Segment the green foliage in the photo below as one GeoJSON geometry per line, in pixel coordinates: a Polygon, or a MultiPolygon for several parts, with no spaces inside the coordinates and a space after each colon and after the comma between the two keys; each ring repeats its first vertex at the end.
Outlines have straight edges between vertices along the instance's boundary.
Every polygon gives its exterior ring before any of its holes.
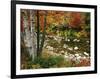
{"type": "Polygon", "coordinates": [[[34,64],[39,64],[41,68],[48,68],[52,67],[56,65],[57,66],[60,62],[64,61],[64,58],[61,56],[50,56],[47,58],[39,57],[35,59],[34,64]]]}
{"type": "Polygon", "coordinates": [[[85,13],[85,21],[86,25],[90,24],[90,13],[85,13]]]}

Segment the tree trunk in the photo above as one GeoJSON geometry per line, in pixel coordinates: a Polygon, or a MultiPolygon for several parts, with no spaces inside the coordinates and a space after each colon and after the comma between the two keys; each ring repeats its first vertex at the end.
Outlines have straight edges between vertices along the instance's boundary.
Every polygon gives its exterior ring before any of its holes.
{"type": "Polygon", "coordinates": [[[40,46],[40,53],[42,53],[43,48],[45,39],[46,29],[46,16],[47,12],[45,12],[44,21],[44,26],[43,33],[40,46]]]}
{"type": "Polygon", "coordinates": [[[39,49],[39,30],[40,32],[39,28],[40,24],[39,26],[39,11],[37,9],[37,56],[41,55],[40,54],[39,49]]]}

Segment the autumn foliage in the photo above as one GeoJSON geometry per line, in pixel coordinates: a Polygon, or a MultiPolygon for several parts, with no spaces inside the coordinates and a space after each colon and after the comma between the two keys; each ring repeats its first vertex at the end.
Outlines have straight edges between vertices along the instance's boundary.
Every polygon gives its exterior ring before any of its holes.
{"type": "Polygon", "coordinates": [[[91,62],[90,55],[90,41],[91,43],[90,36],[90,13],[86,12],[62,11],[44,10],[21,10],[21,18],[20,22],[22,35],[21,35],[23,39],[21,42],[21,68],[24,69],[29,69],[34,68],[32,69],[42,68],[61,67],[76,67],[89,66],[91,65],[90,60],[91,62]],[[27,53],[30,53],[31,47],[27,47],[25,44],[27,44],[26,41],[31,42],[28,44],[32,43],[32,45],[35,44],[33,47],[37,47],[33,49],[38,49],[38,51],[36,51],[36,58],[34,58],[34,62],[32,61],[32,57],[27,53]],[[85,56],[84,53],[85,51],[88,55],[85,56]],[[77,57],[76,58],[75,54],[76,54],[80,55],[77,57]],[[25,39],[26,35],[28,38],[29,39],[25,39]],[[33,40],[29,40],[31,37],[32,37],[32,39],[33,40]],[[80,58],[78,60],[78,57],[82,57],[80,58]],[[37,38],[34,41],[33,39],[37,38]],[[24,39],[26,40],[24,42],[24,39]],[[32,36],[34,36],[33,38],[32,36]],[[75,49],[76,48],[78,49],[75,49]],[[83,57],[85,58],[82,58],[83,57]]]}
{"type": "Polygon", "coordinates": [[[82,17],[81,13],[73,12],[72,14],[71,12],[71,17],[72,17],[69,24],[71,27],[75,28],[79,27],[83,20],[82,21],[82,17]]]}

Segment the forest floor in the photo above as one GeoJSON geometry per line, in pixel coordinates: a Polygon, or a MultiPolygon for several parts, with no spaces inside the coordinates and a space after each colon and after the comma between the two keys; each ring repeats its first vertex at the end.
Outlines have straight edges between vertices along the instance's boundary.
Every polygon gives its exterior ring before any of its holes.
{"type": "Polygon", "coordinates": [[[90,66],[90,40],[87,38],[65,38],[57,36],[55,36],[47,35],[46,38],[44,45],[43,51],[44,53],[48,53],[54,56],[63,56],[64,57],[66,61],[70,61],[75,62],[76,66],[90,66]]]}
{"type": "MultiPolygon", "coordinates": [[[[21,69],[29,69],[34,68],[32,69],[45,68],[60,67],[80,67],[89,66],[91,65],[90,60],[91,62],[90,46],[90,40],[87,38],[66,38],[58,36],[52,35],[46,35],[44,43],[44,46],[42,52],[42,56],[46,58],[42,59],[44,58],[36,59],[34,63],[31,58],[29,56],[28,51],[27,53],[26,49],[21,51],[21,69]],[[61,58],[62,56],[64,59],[64,60],[61,58]],[[60,61],[61,59],[61,63],[60,61]],[[63,61],[65,62],[62,62],[63,61]]],[[[22,47],[24,47],[23,45],[22,47]]]]}

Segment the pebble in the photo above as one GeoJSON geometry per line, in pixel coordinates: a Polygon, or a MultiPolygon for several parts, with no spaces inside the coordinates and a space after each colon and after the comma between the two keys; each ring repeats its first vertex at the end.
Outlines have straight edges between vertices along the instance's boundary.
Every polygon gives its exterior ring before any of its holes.
{"type": "Polygon", "coordinates": [[[80,54],[75,54],[76,57],[80,56],[78,55],[80,54]]]}
{"type": "Polygon", "coordinates": [[[62,54],[64,54],[64,51],[59,52],[62,54]]]}
{"type": "Polygon", "coordinates": [[[70,48],[67,49],[72,50],[74,49],[70,47],[70,48]]]}
{"type": "Polygon", "coordinates": [[[68,42],[70,42],[70,39],[67,39],[68,42]]]}
{"type": "Polygon", "coordinates": [[[78,40],[76,39],[73,40],[74,42],[78,40]]]}
{"type": "Polygon", "coordinates": [[[85,41],[88,43],[89,43],[89,41],[85,41]]]}
{"type": "Polygon", "coordinates": [[[72,59],[75,57],[73,54],[69,54],[69,58],[72,59]]]}
{"type": "Polygon", "coordinates": [[[87,56],[88,56],[90,55],[86,52],[83,53],[87,56]]]}
{"type": "Polygon", "coordinates": [[[55,40],[57,41],[58,40],[55,36],[54,39],[55,40]]]}
{"type": "Polygon", "coordinates": [[[74,46],[74,50],[78,50],[78,49],[77,45],[75,48],[74,46]]]}
{"type": "Polygon", "coordinates": [[[84,57],[83,55],[82,59],[86,59],[85,55],[84,57]]]}
{"type": "Polygon", "coordinates": [[[80,42],[80,40],[77,40],[77,42],[80,42]]]}
{"type": "Polygon", "coordinates": [[[83,57],[79,56],[75,58],[77,58],[77,60],[79,60],[83,57]]]}

